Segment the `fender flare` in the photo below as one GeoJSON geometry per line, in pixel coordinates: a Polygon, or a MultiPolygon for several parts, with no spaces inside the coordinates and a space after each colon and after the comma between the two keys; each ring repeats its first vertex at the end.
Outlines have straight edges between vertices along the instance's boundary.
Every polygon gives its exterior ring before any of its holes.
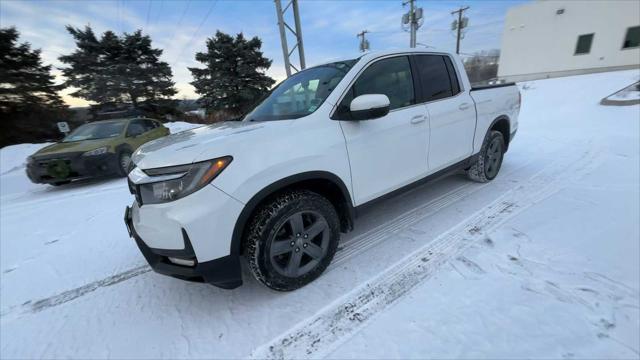
{"type": "Polygon", "coordinates": [[[507,122],[508,126],[507,133],[505,137],[505,144],[506,146],[505,153],[507,149],[508,150],[509,145],[511,138],[510,140],[511,130],[511,122],[508,116],[506,115],[501,115],[494,119],[487,129],[485,136],[492,130],[497,123],[503,120],[507,122]]]}
{"type": "Polygon", "coordinates": [[[269,196],[287,187],[306,180],[327,180],[338,186],[347,205],[347,215],[352,224],[355,217],[355,212],[350,193],[341,178],[331,172],[323,171],[310,171],[289,176],[276,181],[265,187],[255,194],[245,205],[237,219],[233,230],[230,248],[230,254],[238,256],[241,254],[242,239],[244,235],[244,230],[251,216],[259,204],[269,196]]]}

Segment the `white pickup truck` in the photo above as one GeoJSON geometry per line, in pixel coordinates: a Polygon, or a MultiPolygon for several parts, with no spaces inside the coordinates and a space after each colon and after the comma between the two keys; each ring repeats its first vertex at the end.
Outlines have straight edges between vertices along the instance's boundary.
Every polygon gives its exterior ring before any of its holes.
{"type": "Polygon", "coordinates": [[[130,189],[136,200],[125,212],[126,227],[152,268],[159,273],[190,281],[206,282],[224,288],[234,288],[242,284],[241,259],[245,258],[255,278],[272,289],[283,291],[294,290],[316,279],[328,266],[337,250],[340,234],[352,230],[359,207],[450,172],[464,170],[472,180],[486,182],[497,176],[504,155],[517,129],[521,95],[513,83],[473,89],[458,57],[448,52],[410,50],[367,53],[357,58],[320,65],[296,73],[275,87],[267,97],[240,121],[218,123],[175,134],[148,143],[135,152],[132,159],[135,166],[128,176],[130,189]]]}

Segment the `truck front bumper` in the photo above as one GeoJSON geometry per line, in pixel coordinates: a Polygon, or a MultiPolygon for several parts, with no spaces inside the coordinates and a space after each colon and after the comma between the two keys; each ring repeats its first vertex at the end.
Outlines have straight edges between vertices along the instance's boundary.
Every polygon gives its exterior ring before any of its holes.
{"type": "Polygon", "coordinates": [[[183,198],[168,203],[139,205],[137,201],[130,207],[126,207],[124,219],[127,229],[147,261],[156,272],[184,280],[209,283],[222,288],[230,289],[242,285],[242,280],[239,249],[232,249],[231,242],[235,223],[244,205],[212,185],[208,185],[198,191],[183,198]]]}
{"type": "Polygon", "coordinates": [[[215,286],[226,289],[231,289],[236,288],[242,285],[242,281],[240,260],[238,255],[230,255],[213,260],[200,263],[198,262],[194,252],[193,247],[186,231],[182,229],[184,248],[181,250],[170,250],[149,248],[136,231],[132,219],[131,208],[127,206],[125,210],[125,215],[124,220],[130,237],[134,239],[138,247],[149,264],[155,272],[183,280],[197,282],[209,283],[215,286]],[[183,263],[177,265],[175,261],[183,263]],[[184,265],[192,262],[193,265],[184,265]]]}

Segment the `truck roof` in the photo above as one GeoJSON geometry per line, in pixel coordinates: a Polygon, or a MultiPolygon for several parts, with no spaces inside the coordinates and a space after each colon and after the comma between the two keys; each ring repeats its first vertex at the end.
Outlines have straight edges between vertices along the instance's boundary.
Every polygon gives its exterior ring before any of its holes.
{"type": "Polygon", "coordinates": [[[336,62],[346,61],[350,60],[359,59],[363,59],[367,60],[383,56],[396,54],[409,53],[439,53],[452,54],[451,52],[435,48],[399,48],[395,49],[370,51],[362,53],[349,57],[343,57],[331,59],[322,62],[312,66],[318,66],[336,62]]]}

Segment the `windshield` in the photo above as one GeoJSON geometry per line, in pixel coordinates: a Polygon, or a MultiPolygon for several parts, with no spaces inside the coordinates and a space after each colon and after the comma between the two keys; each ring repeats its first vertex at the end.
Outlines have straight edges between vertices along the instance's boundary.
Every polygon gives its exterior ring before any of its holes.
{"type": "Polygon", "coordinates": [[[272,90],[271,94],[243,119],[250,121],[265,121],[291,119],[296,119],[313,113],[324,101],[356,62],[357,60],[344,61],[331,63],[307,69],[289,77],[272,90]]]}
{"type": "Polygon", "coordinates": [[[119,136],[123,131],[126,124],[126,120],[122,120],[118,121],[112,121],[92,123],[83,125],[71,132],[68,136],[64,138],[62,142],[69,142],[78,141],[99,139],[115,137],[119,136]]]}

